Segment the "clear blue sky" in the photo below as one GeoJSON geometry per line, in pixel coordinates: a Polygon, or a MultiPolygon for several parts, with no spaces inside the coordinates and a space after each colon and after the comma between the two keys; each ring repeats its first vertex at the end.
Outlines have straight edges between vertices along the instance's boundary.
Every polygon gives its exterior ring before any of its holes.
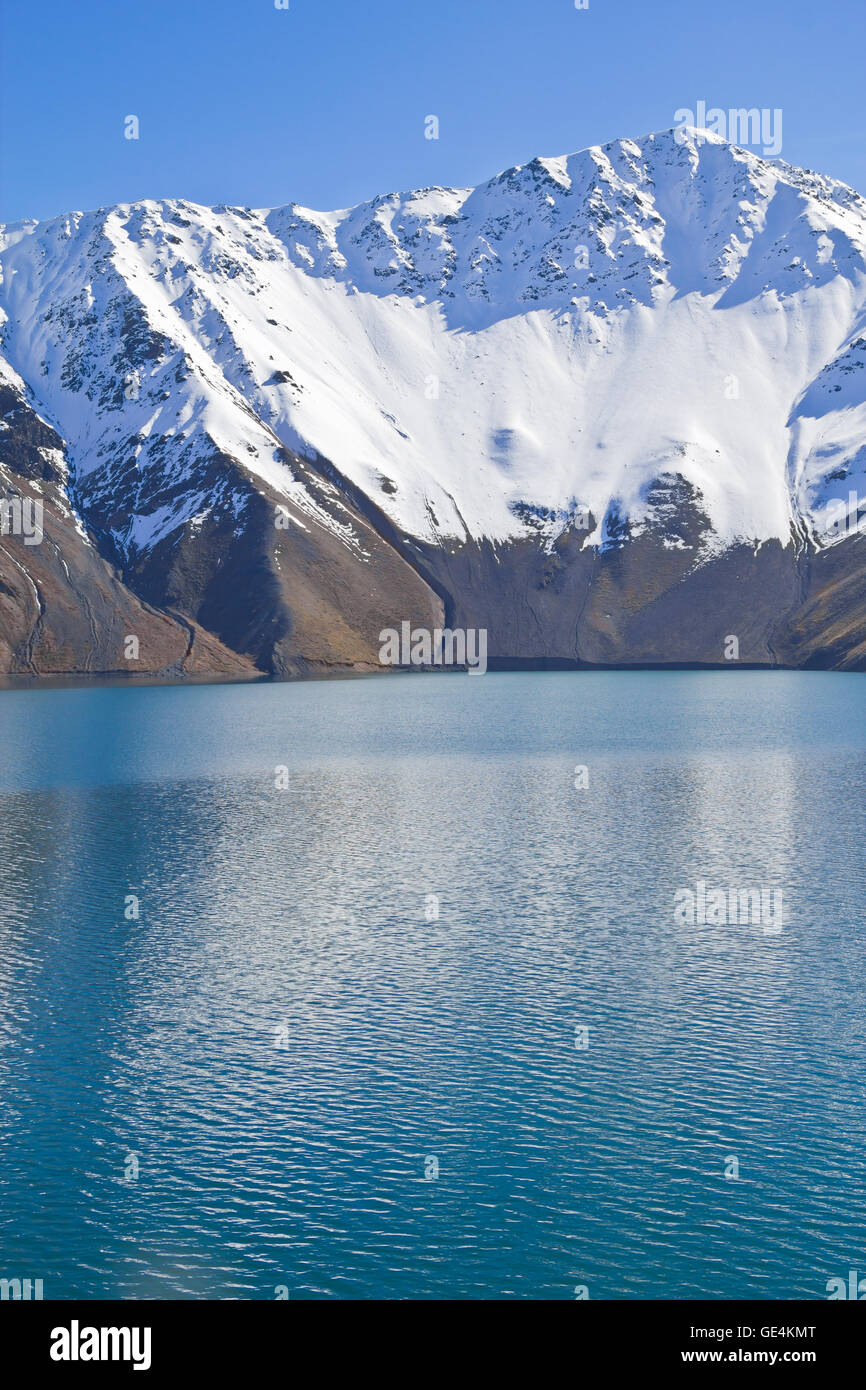
{"type": "Polygon", "coordinates": [[[2,0],[0,79],[0,217],[10,220],[148,197],[185,197],[198,202],[266,206],[295,201],[320,209],[346,206],[377,193],[432,184],[472,185],[510,165],[672,125],[676,110],[705,100],[709,106],[783,108],[783,158],[846,180],[866,193],[866,114],[863,109],[866,2],[854,0],[589,0],[589,10],[575,11],[574,0],[292,0],[286,12],[262,0],[2,0]],[[140,119],[140,140],[123,139],[123,120],[132,113],[140,119]],[[434,113],[441,120],[439,141],[424,139],[424,118],[434,113]]]}

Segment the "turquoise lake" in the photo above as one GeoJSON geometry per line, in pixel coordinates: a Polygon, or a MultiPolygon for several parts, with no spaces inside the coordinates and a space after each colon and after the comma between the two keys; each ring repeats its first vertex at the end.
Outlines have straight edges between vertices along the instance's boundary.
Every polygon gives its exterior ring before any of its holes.
{"type": "Polygon", "coordinates": [[[726,671],[414,675],[308,684],[0,691],[0,1277],[42,1279],[45,1298],[357,1298],[826,1299],[827,1280],[866,1270],[866,676],[817,673],[726,671]],[[673,911],[678,892],[707,888],[782,891],[784,925],[682,925],[673,911]]]}

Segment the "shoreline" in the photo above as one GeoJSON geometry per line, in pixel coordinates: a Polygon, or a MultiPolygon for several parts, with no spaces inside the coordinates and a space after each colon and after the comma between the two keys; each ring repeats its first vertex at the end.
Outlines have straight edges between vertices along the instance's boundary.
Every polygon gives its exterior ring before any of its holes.
{"type": "MultiPolygon", "coordinates": [[[[302,672],[285,675],[264,672],[230,675],[222,672],[184,676],[144,673],[127,675],[120,673],[65,672],[42,675],[19,673],[0,675],[0,691],[34,691],[54,689],[113,689],[121,687],[187,687],[223,685],[297,684],[330,681],[371,679],[396,675],[427,675],[454,676],[471,674],[466,666],[444,669],[440,666],[383,666],[378,668],[312,667],[302,672]]],[[[622,663],[600,664],[576,661],[565,658],[509,658],[488,661],[487,673],[500,674],[585,674],[609,672],[697,672],[741,671],[774,673],[783,672],[847,675],[863,675],[864,670],[764,663],[732,662],[710,663],[690,662],[622,663]]]]}

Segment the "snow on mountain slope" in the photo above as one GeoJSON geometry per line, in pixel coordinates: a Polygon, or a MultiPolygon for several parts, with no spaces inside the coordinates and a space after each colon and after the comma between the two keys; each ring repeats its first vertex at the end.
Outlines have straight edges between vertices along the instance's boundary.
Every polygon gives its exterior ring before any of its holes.
{"type": "Polygon", "coordinates": [[[606,545],[628,517],[633,537],[651,517],[656,480],[678,474],[694,488],[711,527],[704,549],[715,553],[738,540],[788,542],[792,530],[825,533],[827,507],[853,489],[866,498],[866,352],[866,202],[841,184],[758,157],[701,131],[680,142],[671,131],[514,168],[474,190],[433,189],[383,198],[327,215],[292,206],[268,212],[150,201],[8,228],[2,240],[4,350],[67,443],[81,506],[130,558],[217,510],[242,524],[248,500],[219,466],[228,457],[258,486],[292,501],[297,525],[312,515],[350,547],[362,545],[356,528],[316,502],[279,445],[309,459],[325,458],[407,534],[433,544],[539,536],[548,547],[580,517],[584,545],[606,545]]]}
{"type": "Polygon", "coordinates": [[[117,572],[97,550],[70,504],[68,493],[68,467],[62,440],[29,405],[24,381],[0,357],[0,498],[4,505],[0,541],[0,672],[33,677],[77,672],[172,678],[203,674],[235,678],[256,674],[252,664],[186,619],[153,610],[126,587],[117,572]],[[134,652],[127,643],[130,633],[138,640],[134,652]]]}

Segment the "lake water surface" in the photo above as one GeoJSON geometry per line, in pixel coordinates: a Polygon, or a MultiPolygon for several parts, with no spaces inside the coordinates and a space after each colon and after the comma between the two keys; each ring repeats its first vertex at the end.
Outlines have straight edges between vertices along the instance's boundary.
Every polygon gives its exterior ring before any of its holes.
{"type": "Polygon", "coordinates": [[[0,1277],[42,1278],[45,1298],[481,1297],[590,1298],[825,1298],[827,1280],[866,1270],[866,888],[866,676],[812,673],[587,673],[402,676],[321,684],[0,692],[0,1277]],[[673,912],[677,892],[704,880],[709,888],[782,889],[784,929],[769,934],[759,925],[682,925],[673,912]]]}

